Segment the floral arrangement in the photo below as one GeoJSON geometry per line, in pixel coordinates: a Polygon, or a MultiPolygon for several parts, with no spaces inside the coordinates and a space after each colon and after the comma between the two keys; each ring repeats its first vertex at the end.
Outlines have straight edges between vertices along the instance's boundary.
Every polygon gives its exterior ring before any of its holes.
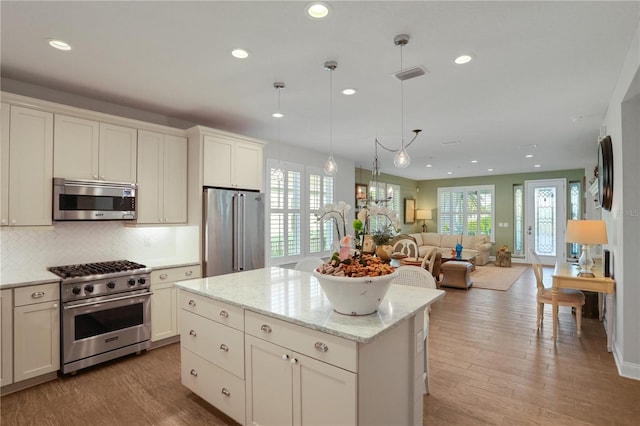
{"type": "Polygon", "coordinates": [[[317,221],[324,222],[331,219],[334,222],[338,238],[341,239],[347,236],[346,229],[346,218],[351,208],[351,206],[343,201],[336,203],[330,203],[325,205],[320,212],[320,214],[316,214],[317,221]]]}

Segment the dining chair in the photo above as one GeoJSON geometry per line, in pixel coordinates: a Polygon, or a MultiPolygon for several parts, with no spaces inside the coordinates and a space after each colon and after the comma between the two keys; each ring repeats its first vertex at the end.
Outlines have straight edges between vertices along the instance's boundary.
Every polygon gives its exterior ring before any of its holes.
{"type": "Polygon", "coordinates": [[[302,259],[295,264],[294,269],[302,271],[311,272],[323,264],[325,262],[321,258],[313,256],[309,256],[302,259]]]}
{"type": "MultiPolygon", "coordinates": [[[[542,327],[544,310],[544,304],[552,305],[552,289],[545,286],[543,280],[543,268],[539,258],[532,248],[528,250],[533,260],[532,265],[536,279],[537,287],[537,321],[536,325],[538,330],[542,327]]],[[[567,306],[575,308],[576,314],[577,330],[577,334],[580,338],[581,334],[582,307],[585,302],[585,296],[582,291],[574,289],[563,289],[559,289],[558,302],[558,306],[567,306]]]]}
{"type": "MultiPolygon", "coordinates": [[[[424,268],[417,266],[401,266],[396,269],[398,276],[391,282],[394,284],[419,287],[436,289],[436,282],[433,276],[424,268]]],[[[428,369],[428,344],[429,318],[430,309],[425,309],[423,326],[424,344],[424,394],[429,394],[428,369]]]]}
{"type": "Polygon", "coordinates": [[[438,283],[440,279],[440,275],[442,260],[442,255],[437,248],[433,248],[423,259],[421,267],[429,271],[436,281],[438,283]]]}
{"type": "Polygon", "coordinates": [[[400,253],[406,255],[407,257],[417,259],[419,256],[419,248],[414,238],[408,237],[401,237],[394,240],[393,246],[392,253],[400,253]]]}

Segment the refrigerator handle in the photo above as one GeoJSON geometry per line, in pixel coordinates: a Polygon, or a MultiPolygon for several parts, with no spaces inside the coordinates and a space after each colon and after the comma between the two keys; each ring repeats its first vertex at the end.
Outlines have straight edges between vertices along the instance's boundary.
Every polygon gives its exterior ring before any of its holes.
{"type": "Polygon", "coordinates": [[[237,253],[238,259],[238,271],[243,271],[245,268],[245,261],[244,257],[245,249],[244,245],[245,243],[245,194],[240,193],[238,196],[238,224],[236,228],[237,230],[237,239],[238,243],[237,245],[238,249],[237,253]]]}
{"type": "Polygon", "coordinates": [[[239,219],[238,221],[239,211],[239,201],[236,193],[232,197],[232,236],[233,251],[232,258],[232,270],[236,271],[240,270],[238,262],[239,262],[239,248],[238,244],[239,238],[238,231],[238,227],[239,219]]]}

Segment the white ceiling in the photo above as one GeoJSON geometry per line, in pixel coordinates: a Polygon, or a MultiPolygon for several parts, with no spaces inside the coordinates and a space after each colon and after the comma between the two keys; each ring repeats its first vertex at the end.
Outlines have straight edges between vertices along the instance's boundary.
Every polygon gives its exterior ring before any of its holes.
{"type": "Polygon", "coordinates": [[[401,135],[400,83],[390,75],[400,69],[400,48],[393,45],[393,37],[404,32],[412,38],[403,51],[403,69],[421,64],[429,74],[404,82],[404,136],[409,141],[412,128],[424,130],[409,150],[413,162],[408,169],[393,169],[392,154],[381,153],[383,172],[420,180],[426,179],[593,167],[599,128],[640,17],[640,2],[484,2],[374,1],[330,2],[332,13],[326,20],[314,21],[303,14],[306,1],[160,2],[1,2],[1,71],[3,77],[154,112],[270,141],[277,141],[277,123],[270,115],[277,107],[276,81],[286,82],[282,95],[281,142],[329,152],[329,74],[322,65],[328,60],[336,60],[339,66],[333,74],[334,100],[333,142],[335,154],[370,169],[375,136],[388,146],[399,147],[401,135]],[[47,38],[61,38],[74,47],[70,52],[55,51],[46,44],[47,38]],[[233,58],[229,52],[238,46],[250,50],[251,56],[243,61],[233,58]],[[469,52],[476,58],[466,66],[454,65],[454,57],[469,52]],[[358,95],[347,97],[338,92],[345,87],[357,87],[358,95]]]}

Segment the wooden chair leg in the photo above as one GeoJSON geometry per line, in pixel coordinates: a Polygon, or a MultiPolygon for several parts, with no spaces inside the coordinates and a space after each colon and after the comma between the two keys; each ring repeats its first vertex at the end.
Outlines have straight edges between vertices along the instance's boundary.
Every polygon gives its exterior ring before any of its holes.
{"type": "Polygon", "coordinates": [[[581,330],[582,310],[582,306],[577,306],[576,309],[577,329],[577,333],[578,337],[581,337],[581,330]]]}
{"type": "Polygon", "coordinates": [[[537,310],[537,328],[538,330],[541,328],[542,324],[544,307],[544,304],[540,303],[538,303],[537,310]]]}

